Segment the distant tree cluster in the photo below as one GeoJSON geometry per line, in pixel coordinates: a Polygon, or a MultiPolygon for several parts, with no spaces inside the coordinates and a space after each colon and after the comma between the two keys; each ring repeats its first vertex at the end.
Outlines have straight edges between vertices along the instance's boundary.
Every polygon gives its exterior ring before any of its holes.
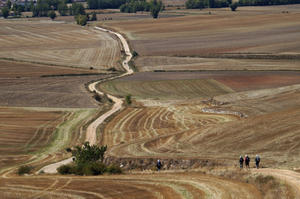
{"type": "Polygon", "coordinates": [[[239,5],[242,6],[262,6],[273,5],[277,5],[294,4],[300,4],[300,0],[239,0],[239,5]]]}
{"type": "Polygon", "coordinates": [[[232,0],[188,0],[187,2],[186,0],[185,7],[188,9],[195,9],[212,8],[218,8],[227,7],[232,4],[232,0]]]}
{"type": "Polygon", "coordinates": [[[300,4],[300,0],[239,0],[239,2],[232,3],[232,0],[187,0],[185,4],[186,8],[189,9],[194,9],[213,8],[230,7],[232,11],[235,11],[238,6],[259,6],[276,5],[295,4],[300,4]]]}
{"type": "Polygon", "coordinates": [[[150,11],[150,3],[149,3],[145,0],[132,0],[120,6],[120,10],[121,12],[130,13],[136,13],[138,11],[150,11]]]}
{"type": "Polygon", "coordinates": [[[88,8],[91,9],[118,9],[121,5],[126,3],[126,0],[87,0],[88,8]]]}
{"type": "Polygon", "coordinates": [[[164,10],[165,6],[163,4],[160,0],[152,0],[149,2],[148,2],[145,0],[131,0],[120,6],[120,11],[122,12],[131,13],[135,13],[138,11],[150,11],[153,18],[158,18],[159,12],[163,10],[164,10]]]}

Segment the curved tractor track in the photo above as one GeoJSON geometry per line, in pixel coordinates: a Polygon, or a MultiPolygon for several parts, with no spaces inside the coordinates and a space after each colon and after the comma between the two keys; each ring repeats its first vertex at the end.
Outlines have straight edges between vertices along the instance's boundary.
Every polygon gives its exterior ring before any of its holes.
{"type": "MultiPolygon", "coordinates": [[[[108,81],[130,75],[133,73],[133,70],[129,67],[128,62],[131,60],[132,56],[129,46],[125,38],[120,34],[103,28],[97,27],[94,29],[106,32],[117,36],[120,40],[123,46],[124,51],[126,56],[122,63],[122,65],[126,71],[126,72],[118,76],[115,76],[105,80],[102,80],[91,83],[88,87],[91,92],[95,92],[99,94],[100,95],[104,95],[104,93],[96,89],[96,85],[104,81],[108,81]]],[[[107,112],[102,115],[90,124],[87,128],[86,134],[86,138],[85,140],[89,142],[92,145],[96,144],[97,139],[96,138],[96,131],[98,126],[106,119],[113,114],[121,109],[123,103],[122,99],[116,97],[108,94],[108,98],[110,98],[114,103],[113,107],[107,112]]],[[[67,164],[72,162],[72,157],[65,160],[52,164],[46,166],[39,170],[38,172],[42,171],[46,173],[56,173],[57,171],[56,169],[62,165],[67,164]]]]}

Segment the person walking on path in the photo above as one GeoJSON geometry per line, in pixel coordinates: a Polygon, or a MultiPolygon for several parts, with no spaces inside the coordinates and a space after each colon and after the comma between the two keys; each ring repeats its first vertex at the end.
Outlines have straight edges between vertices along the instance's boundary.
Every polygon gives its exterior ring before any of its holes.
{"type": "Polygon", "coordinates": [[[157,169],[159,172],[162,166],[162,164],[160,160],[158,158],[157,163],[156,167],[157,165],[157,169]]]}
{"type": "Polygon", "coordinates": [[[250,163],[250,157],[247,155],[245,155],[245,161],[244,159],[246,168],[250,169],[250,165],[249,167],[250,163]]]}
{"type": "Polygon", "coordinates": [[[240,166],[241,170],[243,167],[244,160],[242,156],[241,155],[239,160],[240,166]]]}
{"type": "Polygon", "coordinates": [[[257,170],[259,167],[260,162],[260,158],[259,155],[256,155],[255,162],[257,170]]]}

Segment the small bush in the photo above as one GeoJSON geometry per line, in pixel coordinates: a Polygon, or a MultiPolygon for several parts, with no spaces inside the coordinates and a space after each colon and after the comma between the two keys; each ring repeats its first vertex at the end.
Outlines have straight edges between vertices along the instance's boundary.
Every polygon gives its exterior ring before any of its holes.
{"type": "Polygon", "coordinates": [[[132,52],[133,57],[139,56],[137,55],[139,54],[135,51],[132,52]]]}
{"type": "Polygon", "coordinates": [[[63,174],[61,175],[72,174],[74,171],[74,167],[71,165],[63,165],[57,168],[58,173],[63,174]]]}
{"type": "Polygon", "coordinates": [[[234,4],[230,4],[229,7],[230,7],[232,11],[236,11],[237,7],[238,7],[238,3],[232,3],[234,4]]]}
{"type": "Polygon", "coordinates": [[[131,99],[131,95],[130,94],[125,97],[126,104],[130,105],[132,103],[131,99]]]}
{"type": "Polygon", "coordinates": [[[34,167],[26,165],[24,166],[19,167],[18,172],[19,175],[22,175],[31,173],[31,172],[33,168],[34,167]]]}
{"type": "Polygon", "coordinates": [[[111,165],[107,167],[107,172],[111,174],[121,174],[122,172],[122,170],[119,166],[115,165],[111,165]]]}
{"type": "Polygon", "coordinates": [[[94,99],[99,102],[101,102],[101,96],[97,93],[94,94],[94,99]]]}

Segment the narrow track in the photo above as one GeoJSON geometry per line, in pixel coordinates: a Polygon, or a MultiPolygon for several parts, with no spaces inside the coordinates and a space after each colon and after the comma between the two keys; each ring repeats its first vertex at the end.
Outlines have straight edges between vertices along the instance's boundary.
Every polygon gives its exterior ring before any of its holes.
{"type": "MultiPolygon", "coordinates": [[[[98,126],[106,119],[113,114],[121,109],[123,103],[122,99],[116,97],[108,94],[107,96],[114,102],[112,109],[102,115],[90,124],[87,128],[86,134],[86,138],[85,140],[89,142],[92,145],[96,144],[97,139],[95,138],[97,137],[96,132],[98,126]]],[[[108,81],[119,78],[129,75],[133,74],[133,70],[129,67],[128,62],[131,60],[132,56],[129,46],[125,38],[120,34],[103,28],[97,27],[94,28],[98,30],[106,32],[110,34],[116,35],[120,40],[123,46],[124,51],[126,56],[125,60],[123,60],[122,65],[126,71],[126,72],[118,76],[115,76],[111,78],[104,80],[108,81]]],[[[62,165],[67,164],[72,162],[72,157],[67,159],[66,159],[56,163],[48,165],[39,170],[38,172],[42,171],[46,173],[57,173],[57,168],[61,166],[62,165]]],[[[91,83],[88,87],[91,92],[95,92],[101,95],[105,94],[104,93],[96,89],[96,85],[102,82],[103,82],[103,80],[102,80],[91,83]]]]}

